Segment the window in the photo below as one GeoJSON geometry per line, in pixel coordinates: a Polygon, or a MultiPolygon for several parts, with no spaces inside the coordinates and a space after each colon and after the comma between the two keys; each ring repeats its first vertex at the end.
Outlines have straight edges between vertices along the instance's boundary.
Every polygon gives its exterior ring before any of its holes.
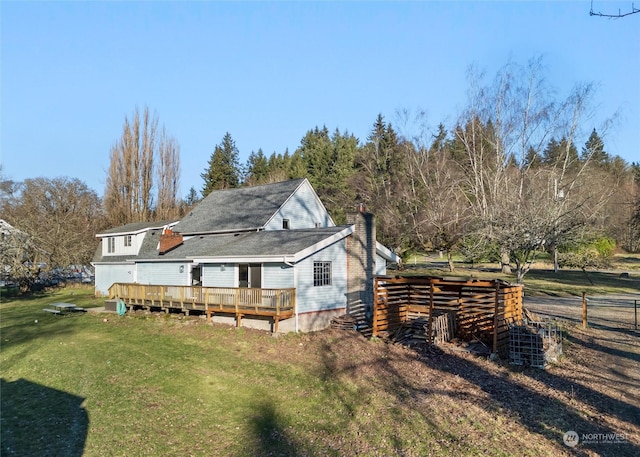
{"type": "Polygon", "coordinates": [[[115,238],[113,237],[111,237],[107,239],[108,245],[108,253],[114,253],[115,251],[115,238]]]}
{"type": "Polygon", "coordinates": [[[124,238],[124,246],[127,247],[131,247],[132,245],[132,235],[126,235],[124,238]]]}
{"type": "Polygon", "coordinates": [[[283,219],[282,227],[284,230],[288,230],[290,227],[290,220],[288,219],[283,219]]]}
{"type": "Polygon", "coordinates": [[[332,263],[329,261],[318,261],[313,263],[313,271],[314,287],[332,285],[332,263]]]}

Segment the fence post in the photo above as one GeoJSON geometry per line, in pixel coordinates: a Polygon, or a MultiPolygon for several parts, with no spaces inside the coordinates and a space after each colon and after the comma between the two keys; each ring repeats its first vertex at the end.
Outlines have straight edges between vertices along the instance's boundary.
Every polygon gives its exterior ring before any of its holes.
{"type": "Polygon", "coordinates": [[[493,328],[493,352],[495,358],[498,352],[498,321],[499,303],[499,299],[500,283],[495,279],[495,288],[494,305],[493,328]]]}
{"type": "Polygon", "coordinates": [[[582,321],[583,329],[587,329],[587,305],[586,292],[582,292],[582,321]]]}
{"type": "Polygon", "coordinates": [[[429,308],[428,331],[428,340],[427,340],[430,345],[434,343],[433,332],[433,324],[434,302],[434,282],[438,280],[431,278],[429,280],[430,289],[429,290],[429,308]]]}

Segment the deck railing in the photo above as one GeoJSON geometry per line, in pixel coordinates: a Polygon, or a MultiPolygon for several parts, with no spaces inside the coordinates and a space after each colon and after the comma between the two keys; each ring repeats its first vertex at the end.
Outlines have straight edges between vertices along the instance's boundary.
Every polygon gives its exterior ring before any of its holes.
{"type": "Polygon", "coordinates": [[[293,316],[295,309],[295,288],[281,289],[243,288],[221,287],[148,285],[129,283],[114,283],[109,289],[109,298],[114,299],[123,299],[128,306],[135,306],[158,307],[164,309],[195,309],[207,312],[207,318],[216,313],[231,313],[236,315],[239,324],[241,317],[247,315],[266,316],[273,317],[277,328],[277,322],[281,319],[293,316]]]}

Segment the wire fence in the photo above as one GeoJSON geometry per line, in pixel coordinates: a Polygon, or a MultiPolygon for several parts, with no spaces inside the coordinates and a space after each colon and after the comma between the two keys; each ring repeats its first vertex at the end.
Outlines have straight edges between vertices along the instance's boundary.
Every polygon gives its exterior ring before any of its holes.
{"type": "Polygon", "coordinates": [[[545,318],[556,319],[573,323],[587,327],[599,328],[603,329],[632,331],[640,336],[640,294],[601,296],[589,296],[585,294],[583,297],[560,298],[542,297],[525,297],[524,304],[525,308],[545,318]]]}
{"type": "MultiPolygon", "coordinates": [[[[593,297],[585,296],[586,306],[586,315],[583,319],[583,326],[589,326],[590,324],[596,326],[605,326],[613,328],[621,328],[625,329],[638,330],[638,308],[640,305],[640,299],[601,297],[593,297]]],[[[583,304],[583,310],[585,305],[583,304]]]]}

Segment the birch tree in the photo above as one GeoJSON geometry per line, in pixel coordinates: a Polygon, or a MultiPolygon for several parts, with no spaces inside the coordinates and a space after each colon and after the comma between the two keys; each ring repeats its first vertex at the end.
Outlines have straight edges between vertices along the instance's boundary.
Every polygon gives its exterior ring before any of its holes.
{"type": "Polygon", "coordinates": [[[549,243],[559,244],[563,238],[586,223],[607,202],[610,192],[598,188],[599,195],[585,183],[589,175],[590,155],[586,154],[582,161],[576,158],[574,144],[581,133],[580,127],[588,116],[594,89],[590,84],[577,85],[565,99],[556,100],[548,96],[554,91],[545,84],[541,59],[531,60],[525,67],[510,63],[501,70],[491,84],[483,85],[481,77],[471,72],[470,79],[469,103],[455,131],[456,139],[464,152],[463,166],[466,177],[462,189],[474,214],[480,222],[480,232],[487,241],[496,243],[502,251],[503,271],[507,272],[511,264],[515,264],[517,281],[521,282],[538,254],[549,243]],[[532,153],[543,158],[544,148],[552,138],[563,138],[564,148],[556,152],[551,162],[542,167],[533,166],[531,159],[532,153]]]}

